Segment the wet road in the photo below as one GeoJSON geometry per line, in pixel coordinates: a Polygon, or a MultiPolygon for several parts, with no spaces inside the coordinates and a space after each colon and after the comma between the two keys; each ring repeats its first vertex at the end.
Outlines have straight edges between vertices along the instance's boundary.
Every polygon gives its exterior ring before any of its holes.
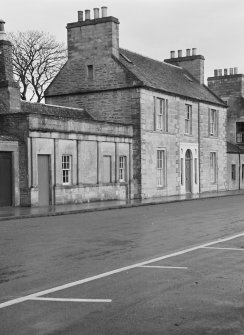
{"type": "Polygon", "coordinates": [[[132,265],[132,268],[90,281],[41,295],[38,300],[22,301],[0,309],[0,334],[22,335],[35,334],[191,334],[243,334],[244,304],[243,268],[244,262],[244,211],[244,196],[233,196],[224,198],[199,200],[195,201],[92,213],[1,222],[0,227],[0,307],[8,301],[17,299],[32,294],[132,265]],[[205,248],[200,245],[236,234],[241,236],[205,248]],[[197,246],[195,250],[173,256],[172,253],[186,251],[193,246],[197,246]],[[144,261],[150,262],[144,267],[135,265],[144,261]],[[166,255],[170,256],[154,262],[155,258],[166,255]],[[89,299],[102,299],[93,303],[89,299]],[[88,299],[84,301],[74,299],[88,299]]]}

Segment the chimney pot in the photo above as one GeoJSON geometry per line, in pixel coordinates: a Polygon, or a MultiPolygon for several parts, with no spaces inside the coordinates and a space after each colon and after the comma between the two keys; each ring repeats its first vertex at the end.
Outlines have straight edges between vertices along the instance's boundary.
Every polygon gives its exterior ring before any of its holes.
{"type": "Polygon", "coordinates": [[[186,49],[186,56],[190,56],[191,54],[191,49],[186,49]]]}
{"type": "Polygon", "coordinates": [[[175,51],[170,51],[170,58],[175,58],[175,51]]]}
{"type": "Polygon", "coordinates": [[[238,68],[236,67],[234,67],[234,74],[238,74],[238,68]]]}
{"type": "Polygon", "coordinates": [[[90,10],[85,10],[85,20],[90,20],[90,10]]]}
{"type": "Polygon", "coordinates": [[[218,69],[215,69],[214,71],[214,75],[215,77],[218,76],[218,69]]]}
{"type": "Polygon", "coordinates": [[[102,18],[105,17],[107,17],[107,8],[108,7],[105,6],[101,7],[102,13],[102,18]]]}
{"type": "Polygon", "coordinates": [[[182,57],[182,50],[178,50],[178,58],[182,57]]]}
{"type": "Polygon", "coordinates": [[[5,21],[2,19],[0,19],[0,32],[4,32],[4,27],[5,21]]]}
{"type": "Polygon", "coordinates": [[[224,74],[225,76],[228,75],[228,69],[226,67],[224,70],[224,74]]]}
{"type": "Polygon", "coordinates": [[[229,74],[232,75],[233,75],[233,68],[230,68],[229,70],[229,74]]]}
{"type": "Polygon", "coordinates": [[[83,11],[78,11],[78,21],[83,21],[83,11]]]}
{"type": "Polygon", "coordinates": [[[195,56],[197,53],[197,48],[192,48],[192,56],[195,56]]]}
{"type": "Polygon", "coordinates": [[[99,8],[95,8],[93,9],[94,11],[94,19],[98,19],[99,17],[99,8]]]}

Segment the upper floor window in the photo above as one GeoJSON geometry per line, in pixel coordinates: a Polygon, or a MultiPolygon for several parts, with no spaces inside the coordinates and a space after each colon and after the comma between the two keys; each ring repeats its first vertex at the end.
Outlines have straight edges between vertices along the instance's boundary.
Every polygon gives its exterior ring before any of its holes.
{"type": "Polygon", "coordinates": [[[192,106],[190,105],[186,105],[186,109],[185,122],[185,134],[187,134],[191,135],[192,133],[192,106]]]}
{"type": "Polygon", "coordinates": [[[128,157],[124,156],[120,156],[119,159],[119,181],[121,182],[125,182],[126,180],[126,158],[128,157]]]}
{"type": "Polygon", "coordinates": [[[161,130],[167,132],[168,132],[168,99],[154,98],[154,99],[155,119],[155,129],[157,130],[161,130]]]}
{"type": "Polygon", "coordinates": [[[93,80],[94,78],[94,72],[93,65],[88,65],[87,68],[87,77],[89,80],[93,80]]]}
{"type": "Polygon", "coordinates": [[[63,185],[67,185],[71,184],[71,156],[69,155],[62,155],[62,181],[63,185]]]}
{"type": "Polygon", "coordinates": [[[237,122],[236,125],[236,142],[239,143],[244,143],[244,122],[237,122]]]}
{"type": "Polygon", "coordinates": [[[209,109],[209,135],[212,136],[217,136],[218,134],[218,114],[216,110],[214,109],[209,109]]]}
{"type": "Polygon", "coordinates": [[[165,159],[165,150],[159,149],[161,150],[157,150],[157,186],[162,187],[164,187],[166,183],[165,180],[165,168],[166,164],[165,159]]]}

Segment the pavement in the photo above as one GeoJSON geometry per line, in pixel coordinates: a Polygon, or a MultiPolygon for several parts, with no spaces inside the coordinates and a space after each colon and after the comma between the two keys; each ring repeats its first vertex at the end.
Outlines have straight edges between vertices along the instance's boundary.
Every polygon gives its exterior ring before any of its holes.
{"type": "Polygon", "coordinates": [[[232,191],[211,192],[207,192],[200,194],[188,194],[182,195],[168,196],[157,198],[138,199],[130,200],[119,200],[91,202],[87,203],[73,204],[57,205],[38,207],[0,207],[0,221],[29,218],[74,214],[81,213],[99,211],[117,209],[145,206],[155,205],[167,203],[173,203],[181,201],[188,201],[209,198],[214,198],[239,195],[244,195],[244,190],[234,190],[232,191]]]}

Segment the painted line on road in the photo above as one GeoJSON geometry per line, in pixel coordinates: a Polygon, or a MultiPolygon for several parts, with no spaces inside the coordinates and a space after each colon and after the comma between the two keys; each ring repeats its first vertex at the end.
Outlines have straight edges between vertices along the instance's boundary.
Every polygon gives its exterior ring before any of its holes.
{"type": "Polygon", "coordinates": [[[244,248],[235,248],[221,247],[202,247],[205,249],[221,250],[225,250],[236,251],[244,251],[244,248]]]}
{"type": "Polygon", "coordinates": [[[38,297],[34,297],[30,299],[27,300],[44,301],[62,302],[88,302],[101,303],[99,302],[106,303],[110,303],[113,301],[110,299],[78,299],[60,298],[54,298],[38,297]]]}
{"type": "Polygon", "coordinates": [[[188,267],[184,267],[170,266],[155,266],[145,265],[141,265],[143,266],[139,266],[137,267],[144,268],[152,268],[167,269],[188,269],[188,267]]]}
{"type": "Polygon", "coordinates": [[[10,300],[0,304],[0,309],[27,301],[31,299],[49,294],[66,289],[96,280],[110,276],[119,273],[123,272],[145,265],[173,257],[178,256],[210,246],[215,244],[224,242],[232,240],[236,238],[244,236],[244,232],[238,234],[223,238],[218,239],[214,241],[201,244],[202,245],[195,246],[175,252],[161,256],[145,261],[140,262],[129,266],[127,266],[113,270],[90,277],[73,282],[72,282],[48,289],[38,292],[25,296],[10,300]]]}

